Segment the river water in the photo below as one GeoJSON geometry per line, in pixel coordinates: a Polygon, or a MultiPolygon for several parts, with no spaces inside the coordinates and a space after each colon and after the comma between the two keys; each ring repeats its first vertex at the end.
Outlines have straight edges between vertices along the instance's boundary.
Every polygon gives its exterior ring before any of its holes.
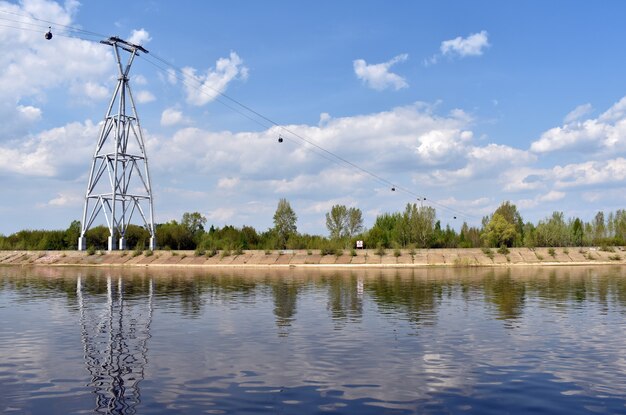
{"type": "Polygon", "coordinates": [[[209,271],[161,269],[2,267],[0,271],[0,412],[22,414],[153,414],[172,413],[295,414],[330,413],[361,414],[462,413],[489,414],[564,413],[626,413],[626,267],[535,267],[510,269],[316,270],[285,269],[277,272],[264,269],[209,271]]]}

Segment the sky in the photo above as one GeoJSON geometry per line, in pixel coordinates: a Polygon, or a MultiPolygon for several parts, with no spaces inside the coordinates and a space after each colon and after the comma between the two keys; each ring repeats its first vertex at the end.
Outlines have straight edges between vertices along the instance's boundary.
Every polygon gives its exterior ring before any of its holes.
{"type": "Polygon", "coordinates": [[[408,202],[434,206],[442,223],[458,230],[463,222],[477,226],[504,201],[515,203],[524,220],[536,223],[557,211],[590,221],[597,212],[626,209],[626,54],[620,52],[626,35],[626,4],[620,1],[592,2],[494,1],[342,1],[291,2],[287,1],[97,2],[28,0],[0,3],[0,233],[6,235],[22,229],[64,229],[81,216],[91,160],[117,75],[112,48],[97,41],[114,35],[141,45],[150,51],[134,60],[129,79],[146,142],[157,224],[180,218],[184,212],[201,212],[211,226],[250,225],[262,231],[271,227],[278,200],[286,197],[298,216],[298,231],[326,235],[325,215],[335,203],[362,209],[367,228],[380,213],[403,211],[408,202]],[[43,38],[50,25],[54,38],[43,38]]]}

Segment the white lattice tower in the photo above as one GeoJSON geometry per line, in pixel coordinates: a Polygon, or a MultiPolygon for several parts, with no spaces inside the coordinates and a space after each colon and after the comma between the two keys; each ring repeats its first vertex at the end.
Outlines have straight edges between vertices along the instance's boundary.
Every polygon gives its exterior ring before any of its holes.
{"type": "Polygon", "coordinates": [[[124,41],[116,36],[100,42],[113,47],[119,73],[118,81],[106,113],[100,132],[93,158],[85,197],[80,237],[78,243],[79,250],[86,250],[86,241],[85,234],[100,214],[104,215],[110,234],[108,241],[108,250],[126,249],[126,230],[132,219],[138,216],[142,218],[143,224],[150,234],[149,249],[156,249],[156,244],[152,190],[144,141],[131,90],[128,75],[132,64],[138,52],[149,53],[144,47],[124,41]],[[128,58],[125,64],[122,62],[121,51],[128,52],[128,58]]]}

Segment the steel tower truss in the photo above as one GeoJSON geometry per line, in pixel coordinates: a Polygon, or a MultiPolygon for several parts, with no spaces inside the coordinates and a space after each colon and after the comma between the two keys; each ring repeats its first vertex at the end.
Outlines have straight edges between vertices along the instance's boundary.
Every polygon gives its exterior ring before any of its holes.
{"type": "Polygon", "coordinates": [[[143,47],[124,41],[116,36],[100,42],[112,46],[119,71],[118,81],[106,113],[93,158],[85,197],[80,237],[78,243],[79,250],[86,250],[86,233],[100,213],[104,215],[110,234],[108,241],[108,250],[126,249],[126,231],[132,219],[137,216],[141,217],[143,224],[150,234],[149,249],[156,249],[152,190],[144,141],[131,90],[128,75],[132,64],[138,52],[149,53],[143,47]],[[121,50],[129,53],[126,63],[122,63],[121,50]],[[130,114],[127,114],[127,105],[130,105],[130,114]]]}

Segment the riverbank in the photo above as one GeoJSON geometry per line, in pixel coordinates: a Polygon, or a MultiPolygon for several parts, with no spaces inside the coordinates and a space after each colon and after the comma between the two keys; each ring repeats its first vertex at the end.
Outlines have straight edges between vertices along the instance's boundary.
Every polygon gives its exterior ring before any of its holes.
{"type": "Polygon", "coordinates": [[[220,252],[200,255],[193,251],[117,251],[113,252],[99,251],[92,253],[76,251],[0,251],[0,265],[83,266],[136,266],[225,267],[392,267],[400,268],[421,267],[490,267],[576,265],[605,265],[626,264],[626,247],[617,247],[603,250],[595,247],[571,248],[510,248],[508,253],[499,253],[494,249],[489,250],[477,249],[446,249],[388,250],[383,253],[375,250],[346,250],[333,255],[324,255],[318,250],[299,250],[267,251],[254,250],[239,252],[220,252]]]}

